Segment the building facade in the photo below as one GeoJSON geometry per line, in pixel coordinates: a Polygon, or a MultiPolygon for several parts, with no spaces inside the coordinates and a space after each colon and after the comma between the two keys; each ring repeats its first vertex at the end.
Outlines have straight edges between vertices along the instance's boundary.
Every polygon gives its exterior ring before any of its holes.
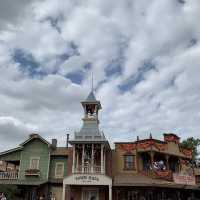
{"type": "Polygon", "coordinates": [[[48,200],[55,198],[57,200],[159,200],[179,200],[200,199],[200,170],[193,166],[192,157],[192,151],[181,146],[180,139],[177,135],[170,133],[164,135],[164,140],[159,140],[153,139],[151,135],[146,139],[140,140],[138,136],[137,141],[121,142],[115,143],[114,149],[111,149],[109,143],[105,137],[104,133],[99,129],[99,119],[98,114],[102,107],[100,101],[96,100],[93,90],[85,101],[81,102],[84,111],[83,124],[80,131],[74,133],[74,137],[69,142],[71,147],[57,147],[57,140],[53,139],[51,143],[47,141],[38,134],[31,134],[29,138],[18,147],[5,152],[0,153],[0,185],[16,185],[22,192],[17,199],[30,200],[36,200],[42,197],[48,200]]]}

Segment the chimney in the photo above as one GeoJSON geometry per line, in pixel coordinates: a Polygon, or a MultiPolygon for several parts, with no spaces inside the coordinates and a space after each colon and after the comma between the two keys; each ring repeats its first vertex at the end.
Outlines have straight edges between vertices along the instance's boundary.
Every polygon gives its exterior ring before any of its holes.
{"type": "Polygon", "coordinates": [[[67,134],[66,146],[68,149],[69,141],[69,134],[67,134]]]}
{"type": "Polygon", "coordinates": [[[57,146],[57,139],[52,139],[52,147],[55,149],[57,146]]]}

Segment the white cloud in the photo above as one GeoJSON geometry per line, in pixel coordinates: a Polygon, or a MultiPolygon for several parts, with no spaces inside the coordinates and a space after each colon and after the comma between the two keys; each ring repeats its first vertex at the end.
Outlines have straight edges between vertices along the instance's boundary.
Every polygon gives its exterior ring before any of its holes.
{"type": "MultiPolygon", "coordinates": [[[[2,130],[6,130],[17,139],[9,142],[10,146],[15,143],[27,132],[36,130],[49,139],[53,137],[62,138],[60,143],[64,144],[63,138],[67,130],[71,132],[80,127],[81,119],[83,112],[79,102],[86,97],[91,86],[91,73],[93,70],[97,97],[101,100],[103,107],[100,117],[103,130],[111,141],[135,139],[137,134],[143,137],[148,136],[151,131],[154,137],[161,138],[162,132],[174,132],[185,138],[191,135],[198,137],[200,129],[199,123],[200,111],[200,83],[199,79],[200,63],[199,55],[200,51],[200,29],[198,25],[200,2],[197,0],[187,1],[183,4],[176,0],[150,1],[146,0],[130,1],[82,0],[70,1],[63,0],[57,1],[31,1],[21,7],[12,7],[7,14],[1,14],[0,27],[5,27],[0,32],[0,95],[0,115],[2,119],[9,119],[7,123],[1,124],[2,130]],[[22,49],[25,53],[30,54],[39,64],[40,69],[47,74],[41,77],[36,75],[32,77],[23,72],[24,63],[13,60],[13,53],[16,49],[22,49]],[[68,73],[83,71],[83,80],[81,85],[74,83],[65,77],[68,73]],[[112,76],[106,72],[110,67],[113,71],[112,76]],[[127,90],[120,90],[119,85],[125,85],[127,90]],[[91,63],[91,68],[83,68],[87,63],[91,63]],[[60,58],[66,54],[69,58],[60,58]],[[21,123],[16,125],[16,120],[21,123]],[[72,48],[73,44],[76,49],[72,48]]],[[[1,8],[6,4],[0,3],[1,8]]],[[[3,131],[1,137],[5,137],[3,131]]]]}

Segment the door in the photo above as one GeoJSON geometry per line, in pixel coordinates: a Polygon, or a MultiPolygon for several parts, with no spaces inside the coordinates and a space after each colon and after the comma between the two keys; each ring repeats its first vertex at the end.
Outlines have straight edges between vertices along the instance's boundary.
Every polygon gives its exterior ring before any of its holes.
{"type": "Polygon", "coordinates": [[[98,189],[83,189],[82,192],[82,200],[99,200],[99,194],[98,189]]]}

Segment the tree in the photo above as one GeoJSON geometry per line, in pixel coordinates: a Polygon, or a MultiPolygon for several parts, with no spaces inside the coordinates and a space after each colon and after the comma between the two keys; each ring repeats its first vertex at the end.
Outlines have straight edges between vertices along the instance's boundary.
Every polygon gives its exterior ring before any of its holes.
{"type": "Polygon", "coordinates": [[[199,153],[198,150],[199,145],[200,147],[200,139],[196,139],[192,137],[188,138],[187,139],[182,141],[181,146],[185,148],[192,149],[193,153],[192,152],[192,157],[193,161],[197,162],[199,153]]]}

